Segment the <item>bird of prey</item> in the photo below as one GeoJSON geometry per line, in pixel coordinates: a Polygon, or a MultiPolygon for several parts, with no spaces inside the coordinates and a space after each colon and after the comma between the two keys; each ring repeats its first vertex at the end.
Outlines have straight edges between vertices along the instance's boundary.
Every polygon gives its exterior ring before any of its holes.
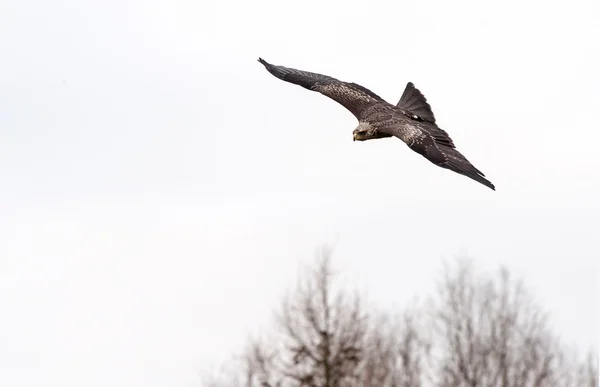
{"type": "Polygon", "coordinates": [[[423,94],[416,88],[412,82],[408,83],[398,103],[394,106],[366,88],[355,83],[345,82],[326,75],[271,64],[259,57],[258,61],[273,75],[281,80],[301,86],[309,90],[316,91],[336,101],[350,111],[358,120],[358,125],[353,132],[353,141],[361,141],[391,137],[397,137],[406,143],[408,147],[439,167],[445,168],[468,177],[494,190],[494,185],[458,151],[448,133],[438,126],[431,108],[423,94]]]}

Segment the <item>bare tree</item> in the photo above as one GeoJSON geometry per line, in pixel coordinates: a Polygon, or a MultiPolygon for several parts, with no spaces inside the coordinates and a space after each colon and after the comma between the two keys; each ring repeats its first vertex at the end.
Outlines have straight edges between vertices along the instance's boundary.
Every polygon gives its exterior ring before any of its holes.
{"type": "Polygon", "coordinates": [[[371,328],[364,346],[366,354],[359,370],[360,375],[358,379],[360,383],[355,385],[366,387],[420,387],[425,385],[427,374],[429,349],[430,345],[423,330],[423,325],[421,320],[425,316],[416,308],[412,308],[394,317],[385,314],[373,315],[371,328]]]}
{"type": "Polygon", "coordinates": [[[453,269],[447,265],[438,289],[438,301],[434,308],[433,323],[436,330],[439,356],[435,362],[438,368],[436,385],[446,387],[540,387],[551,386],[562,387],[594,385],[594,381],[588,381],[590,372],[577,371],[579,365],[570,363],[559,341],[548,327],[546,314],[533,301],[521,281],[513,279],[506,268],[501,268],[497,275],[477,275],[470,260],[459,260],[453,269]]]}
{"type": "Polygon", "coordinates": [[[421,369],[423,361],[418,327],[414,318],[407,314],[401,319],[390,319],[374,312],[367,313],[363,300],[358,294],[337,287],[331,263],[331,248],[325,247],[321,251],[313,268],[300,280],[296,289],[285,299],[277,316],[275,333],[267,340],[252,340],[245,353],[236,361],[237,375],[229,377],[229,382],[211,383],[211,387],[235,385],[250,387],[348,387],[354,386],[373,387],[421,387],[421,369]]]}
{"type": "Polygon", "coordinates": [[[331,251],[325,247],[316,268],[308,279],[301,283],[293,296],[285,301],[280,318],[280,324],[283,330],[283,339],[287,356],[280,357],[282,373],[298,385],[332,387],[352,384],[356,377],[355,370],[364,355],[363,344],[367,331],[367,321],[359,297],[350,295],[342,291],[333,292],[333,275],[330,258],[331,251]]]}
{"type": "Polygon", "coordinates": [[[494,274],[476,273],[470,260],[457,260],[455,265],[447,264],[435,295],[425,306],[416,304],[393,316],[367,307],[363,297],[338,286],[331,265],[331,250],[323,247],[314,266],[285,300],[277,314],[275,331],[266,338],[250,340],[247,349],[219,383],[205,384],[211,387],[243,386],[248,387],[541,387],[598,387],[598,357],[592,352],[586,361],[566,350],[548,326],[546,313],[535,303],[522,282],[513,278],[504,267],[494,274]]]}
{"type": "Polygon", "coordinates": [[[207,387],[253,387],[282,386],[281,382],[277,378],[278,376],[274,367],[274,351],[267,352],[268,346],[256,338],[250,338],[244,351],[239,355],[234,357],[231,362],[224,365],[221,369],[204,376],[202,386],[207,387]]]}
{"type": "Polygon", "coordinates": [[[587,387],[600,387],[600,382],[599,378],[600,376],[598,352],[590,349],[586,363],[581,367],[580,375],[580,381],[579,385],[587,387]]]}

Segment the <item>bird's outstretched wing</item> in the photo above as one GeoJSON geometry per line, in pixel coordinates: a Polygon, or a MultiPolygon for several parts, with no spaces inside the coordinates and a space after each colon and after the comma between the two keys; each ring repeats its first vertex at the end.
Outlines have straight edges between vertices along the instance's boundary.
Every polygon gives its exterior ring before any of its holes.
{"type": "Polygon", "coordinates": [[[388,133],[403,140],[413,151],[420,154],[437,166],[450,170],[468,177],[494,190],[495,186],[491,182],[486,179],[484,174],[474,166],[456,149],[439,141],[421,126],[417,127],[413,127],[408,131],[404,125],[400,124],[384,128],[384,132],[388,133]]]}
{"type": "Polygon", "coordinates": [[[326,75],[270,64],[261,58],[257,59],[274,76],[284,81],[299,85],[307,89],[318,92],[334,100],[342,105],[352,113],[359,121],[364,115],[365,109],[369,106],[375,103],[386,103],[383,99],[368,89],[354,83],[344,82],[332,77],[326,75]]]}
{"type": "Polygon", "coordinates": [[[418,153],[422,154],[426,158],[433,163],[443,168],[448,169],[468,177],[488,187],[495,191],[495,187],[490,181],[486,179],[484,174],[468,161],[459,151],[454,148],[440,144],[435,143],[426,136],[420,141],[416,141],[408,146],[418,153]]]}
{"type": "Polygon", "coordinates": [[[495,191],[495,185],[486,179],[484,174],[469,162],[458,150],[443,145],[437,146],[439,147],[429,149],[428,156],[427,158],[439,166],[461,174],[470,178],[486,186],[495,191]]]}

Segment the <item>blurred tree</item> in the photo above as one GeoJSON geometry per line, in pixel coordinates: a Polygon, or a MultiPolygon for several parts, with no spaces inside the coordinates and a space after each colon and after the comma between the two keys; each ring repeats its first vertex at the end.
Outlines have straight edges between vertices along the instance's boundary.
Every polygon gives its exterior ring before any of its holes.
{"type": "Polygon", "coordinates": [[[426,305],[415,305],[394,316],[365,308],[364,298],[337,286],[331,264],[331,249],[323,247],[312,270],[300,279],[298,286],[283,302],[276,319],[276,330],[266,339],[250,339],[247,349],[220,378],[213,378],[204,385],[211,387],[239,386],[254,387],[421,387],[429,386],[450,387],[598,387],[598,357],[593,352],[585,362],[570,355],[548,327],[546,314],[534,303],[521,281],[513,279],[505,268],[492,275],[476,274],[470,260],[457,260],[452,264],[447,264],[436,292],[426,305]]]}
{"type": "Polygon", "coordinates": [[[569,363],[566,351],[548,327],[547,316],[532,299],[521,281],[513,279],[506,268],[501,268],[496,275],[476,274],[471,260],[461,260],[453,267],[446,265],[443,278],[439,284],[436,301],[433,307],[432,320],[434,339],[438,347],[438,356],[433,362],[436,366],[436,380],[434,385],[444,387],[492,387],[593,386],[598,384],[596,380],[584,381],[585,373],[575,364],[569,363]]]}

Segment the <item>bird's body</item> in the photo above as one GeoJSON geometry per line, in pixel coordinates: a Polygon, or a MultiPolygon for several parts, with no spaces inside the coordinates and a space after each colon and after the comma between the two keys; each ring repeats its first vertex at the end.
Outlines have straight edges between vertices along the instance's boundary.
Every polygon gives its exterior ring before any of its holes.
{"type": "Polygon", "coordinates": [[[437,126],[435,118],[430,106],[422,93],[409,81],[397,105],[392,105],[371,91],[355,83],[344,82],[325,75],[270,64],[259,57],[259,60],[271,74],[284,81],[296,84],[310,90],[319,92],[338,102],[351,112],[358,119],[358,126],[353,132],[354,140],[361,141],[391,137],[397,137],[407,144],[409,148],[423,156],[436,165],[464,175],[494,190],[494,185],[458,151],[448,133],[437,126]]]}

